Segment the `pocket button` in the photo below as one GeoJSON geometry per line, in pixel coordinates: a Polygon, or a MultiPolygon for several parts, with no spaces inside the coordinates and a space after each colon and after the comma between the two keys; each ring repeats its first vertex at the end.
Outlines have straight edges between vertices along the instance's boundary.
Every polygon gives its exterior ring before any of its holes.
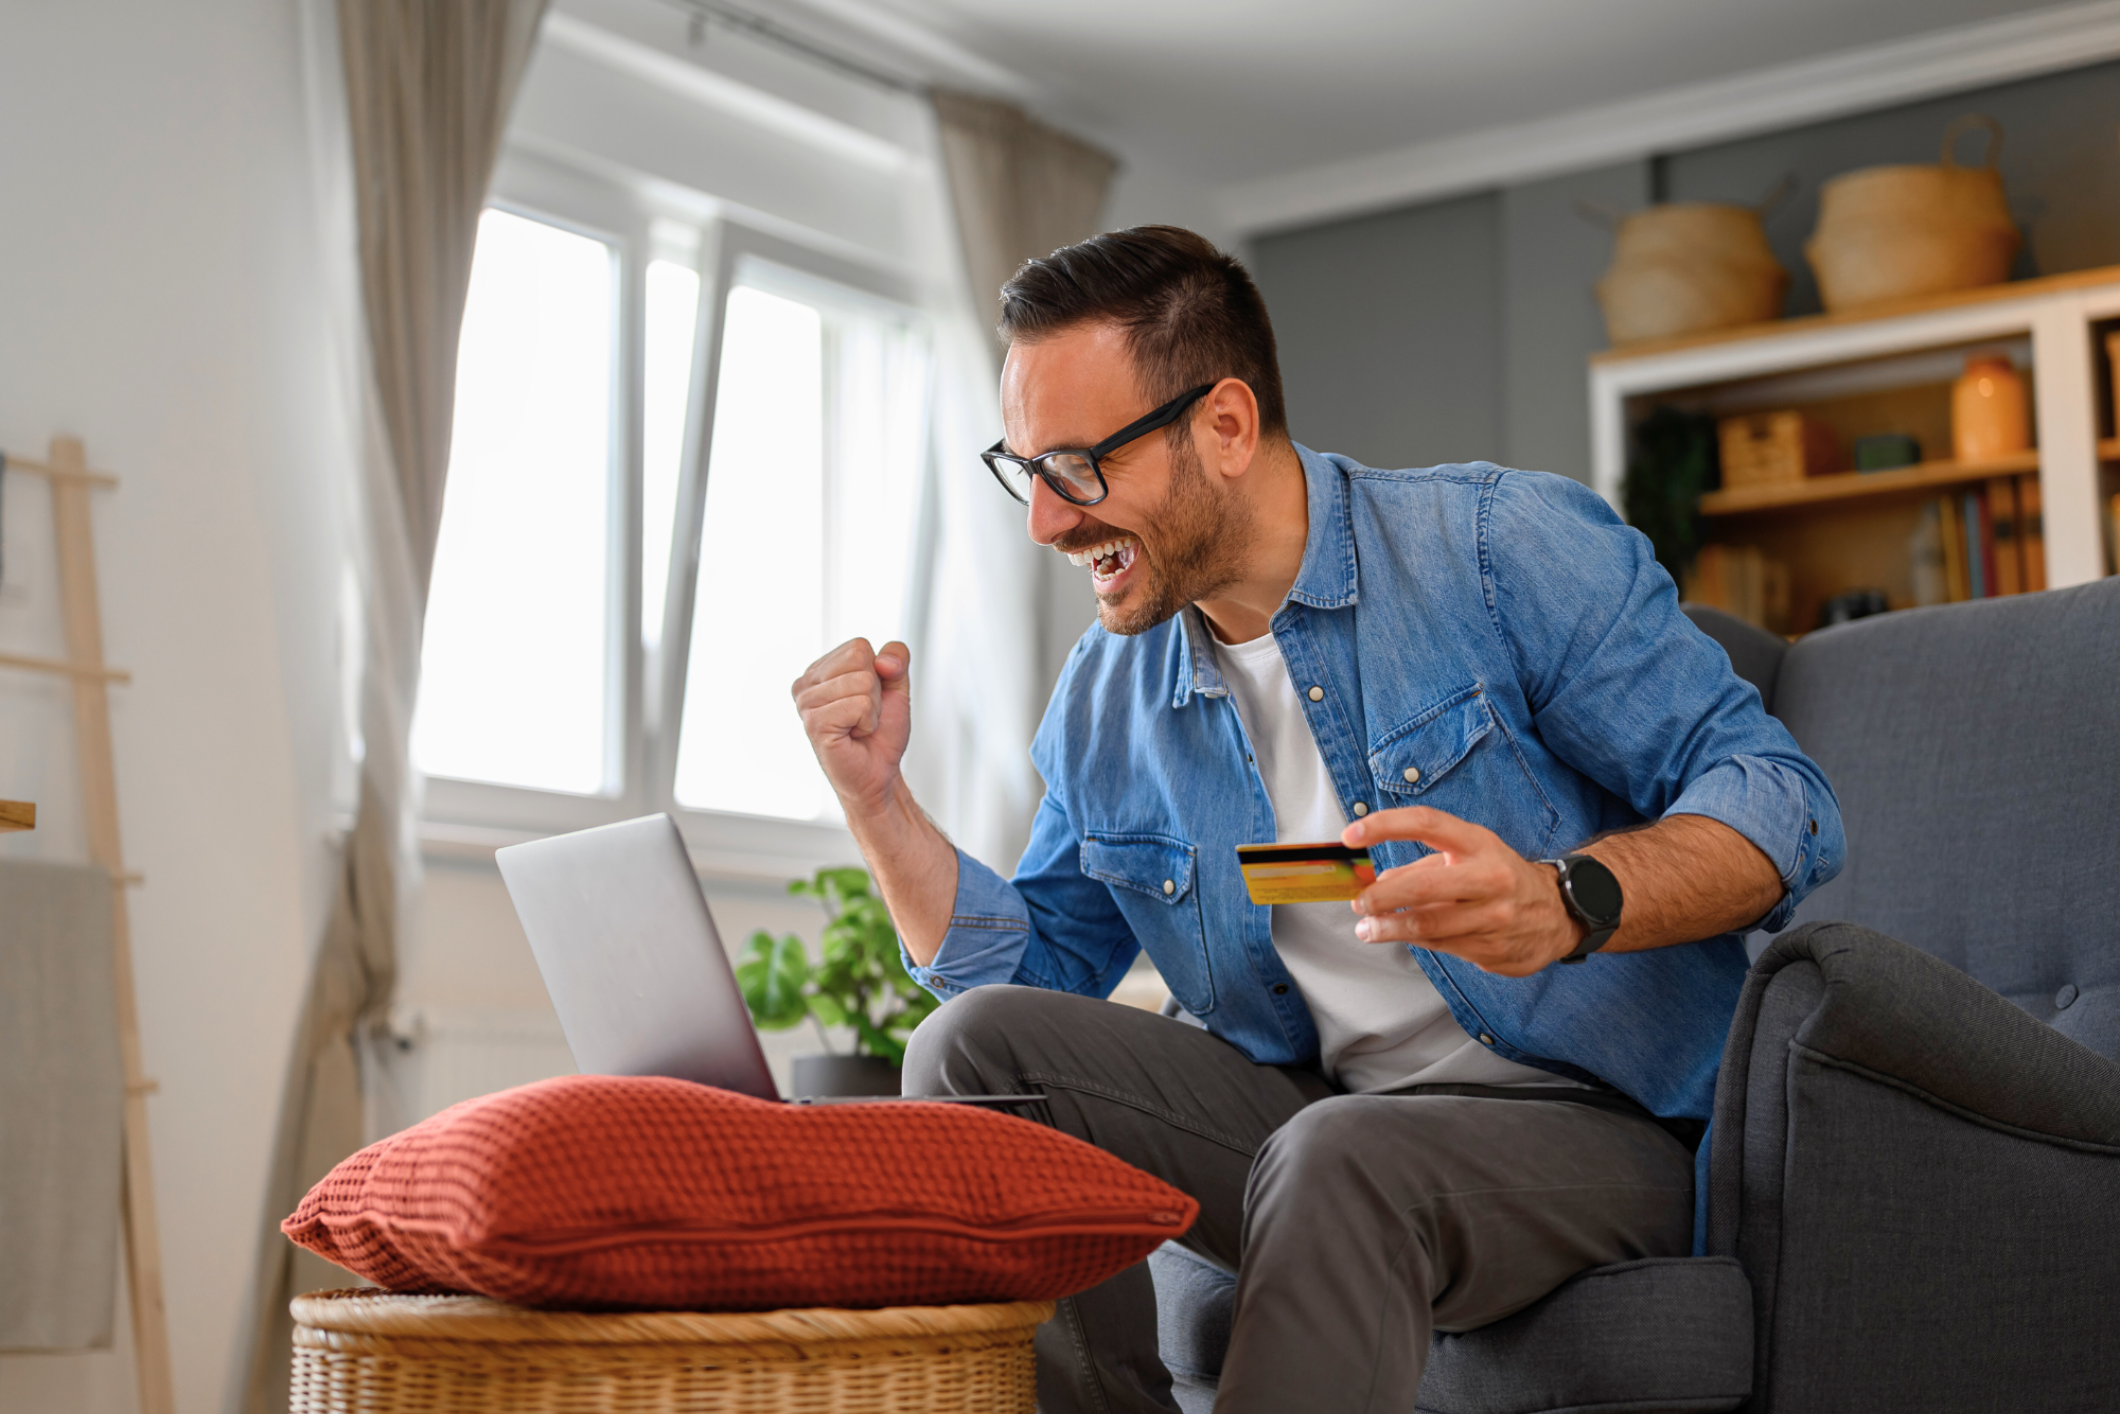
{"type": "Polygon", "coordinates": [[[1162,891],[1166,896],[1170,896],[1174,894],[1176,888],[1174,880],[1166,879],[1162,885],[1162,891]]]}
{"type": "Polygon", "coordinates": [[[1407,767],[1403,773],[1403,778],[1409,784],[1418,782],[1421,777],[1421,771],[1416,767],[1407,767]]]}

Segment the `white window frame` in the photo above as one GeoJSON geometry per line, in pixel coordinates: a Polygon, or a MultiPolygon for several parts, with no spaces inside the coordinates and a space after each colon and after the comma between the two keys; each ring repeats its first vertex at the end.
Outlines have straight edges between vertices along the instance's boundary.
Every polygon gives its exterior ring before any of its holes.
{"type": "MultiPolygon", "coordinates": [[[[430,852],[483,854],[495,845],[667,811],[676,819],[701,873],[777,883],[826,865],[856,862],[859,856],[844,825],[701,810],[677,804],[674,782],[706,499],[707,453],[712,440],[727,301],[749,259],[870,296],[924,319],[916,280],[768,232],[714,203],[585,172],[572,164],[512,147],[506,151],[488,205],[608,242],[616,252],[618,299],[610,489],[606,769],[613,793],[591,796],[437,776],[426,776],[422,837],[430,852]],[[700,296],[662,636],[652,664],[641,640],[646,270],[660,254],[655,229],[660,220],[698,229],[700,296]]],[[[920,496],[931,495],[933,447],[924,458],[920,496]]],[[[746,688],[784,698],[787,683],[748,684],[746,688]]],[[[911,518],[923,530],[931,517],[923,505],[911,518]]],[[[922,606],[915,594],[908,618],[917,624],[922,606]]]]}

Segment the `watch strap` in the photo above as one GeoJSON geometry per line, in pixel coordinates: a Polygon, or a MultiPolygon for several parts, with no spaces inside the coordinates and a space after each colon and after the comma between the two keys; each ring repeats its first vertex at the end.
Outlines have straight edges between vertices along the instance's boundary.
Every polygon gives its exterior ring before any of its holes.
{"type": "Polygon", "coordinates": [[[1600,928],[1590,928],[1587,924],[1584,937],[1574,950],[1557,960],[1562,963],[1579,963],[1585,961],[1590,954],[1600,949],[1617,930],[1617,925],[1600,928]]]}
{"type": "Polygon", "coordinates": [[[1608,921],[1592,918],[1580,907],[1568,886],[1571,869],[1575,862],[1588,856],[1571,854],[1544,861],[1556,869],[1558,886],[1565,907],[1573,918],[1584,926],[1584,936],[1572,951],[1557,960],[1562,963],[1581,963],[1598,950],[1617,932],[1620,925],[1617,918],[1608,921]]]}

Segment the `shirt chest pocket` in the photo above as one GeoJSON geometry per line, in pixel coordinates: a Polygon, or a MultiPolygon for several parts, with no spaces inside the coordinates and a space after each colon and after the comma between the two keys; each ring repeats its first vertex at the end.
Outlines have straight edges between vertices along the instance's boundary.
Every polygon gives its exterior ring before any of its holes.
{"type": "Polygon", "coordinates": [[[1080,847],[1082,873],[1106,883],[1127,922],[1178,1003],[1195,1016],[1204,1016],[1215,1004],[1212,970],[1206,951],[1194,846],[1173,837],[1151,834],[1087,833],[1080,847]]]}
{"type": "Polygon", "coordinates": [[[1368,758],[1381,807],[1424,805],[1488,826],[1529,858],[1543,855],[1560,820],[1492,710],[1479,683],[1460,689],[1377,739],[1368,758]]]}

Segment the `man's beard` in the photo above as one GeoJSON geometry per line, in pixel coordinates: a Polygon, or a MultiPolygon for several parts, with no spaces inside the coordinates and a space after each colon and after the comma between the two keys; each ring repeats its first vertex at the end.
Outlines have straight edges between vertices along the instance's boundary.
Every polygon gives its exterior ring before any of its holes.
{"type": "MultiPolygon", "coordinates": [[[[1098,601],[1099,622],[1108,632],[1125,636],[1139,635],[1174,617],[1181,609],[1235,583],[1240,578],[1256,532],[1233,498],[1215,494],[1189,435],[1178,438],[1171,450],[1171,478],[1165,500],[1153,518],[1155,529],[1136,534],[1141,546],[1134,581],[1127,594],[1128,607],[1122,610],[1101,596],[1098,601]]],[[[1110,537],[1108,526],[1095,529],[1081,528],[1058,544],[1062,550],[1095,545],[1110,537]]]]}

